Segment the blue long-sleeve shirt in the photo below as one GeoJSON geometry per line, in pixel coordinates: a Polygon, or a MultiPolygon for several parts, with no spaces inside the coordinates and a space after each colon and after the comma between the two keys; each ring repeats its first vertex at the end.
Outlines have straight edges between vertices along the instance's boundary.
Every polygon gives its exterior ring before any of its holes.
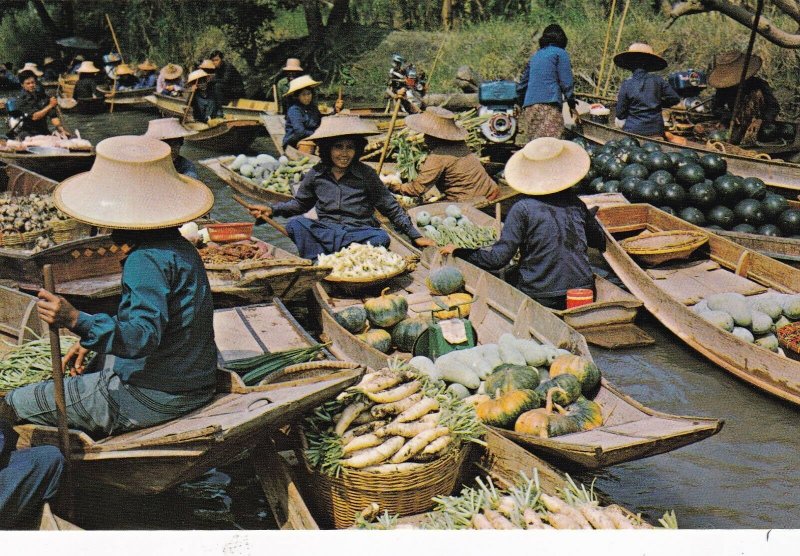
{"type": "Polygon", "coordinates": [[[590,288],[593,284],[593,274],[588,260],[587,247],[591,246],[605,250],[605,238],[599,225],[583,203],[573,194],[568,192],[544,197],[524,197],[515,203],[509,212],[498,241],[488,248],[476,249],[456,249],[454,254],[484,269],[499,270],[510,262],[519,249],[520,254],[519,269],[520,274],[519,289],[533,298],[564,296],[569,288],[590,288]]]}
{"type": "Polygon", "coordinates": [[[563,102],[567,102],[570,108],[575,108],[574,87],[574,79],[569,54],[563,49],[552,44],[539,50],[529,58],[517,87],[518,102],[524,107],[536,104],[556,104],[560,106],[563,102]]]}
{"type": "Polygon", "coordinates": [[[282,146],[285,148],[288,145],[295,147],[299,141],[308,137],[320,126],[322,116],[316,104],[304,105],[296,103],[288,108],[285,118],[285,133],[282,146]]]}
{"type": "Polygon", "coordinates": [[[158,78],[157,74],[153,72],[143,76],[139,78],[135,88],[139,89],[150,88],[155,88],[157,84],[157,80],[158,78]]]}
{"type": "Polygon", "coordinates": [[[189,242],[180,237],[176,228],[143,242],[132,249],[124,262],[122,276],[122,295],[117,315],[113,317],[102,313],[91,315],[81,312],[74,330],[80,337],[82,346],[100,353],[116,356],[113,370],[123,381],[140,387],[172,393],[189,392],[214,386],[216,371],[216,352],[213,327],[213,304],[210,285],[199,253],[189,242]]]}
{"type": "Polygon", "coordinates": [[[421,237],[406,213],[372,168],[359,161],[354,161],[338,182],[333,176],[330,168],[320,162],[307,172],[293,199],[273,205],[273,215],[278,216],[291,216],[303,214],[315,207],[319,221],[353,227],[380,227],[374,215],[376,209],[390,220],[398,230],[413,239],[421,237]]]}
{"type": "Polygon", "coordinates": [[[621,120],[625,120],[624,130],[633,133],[648,136],[664,134],[664,125],[661,110],[679,103],[681,99],[668,82],[658,75],[652,74],[643,69],[636,69],[630,78],[624,81],[620,87],[616,105],[616,117],[621,120]]]}

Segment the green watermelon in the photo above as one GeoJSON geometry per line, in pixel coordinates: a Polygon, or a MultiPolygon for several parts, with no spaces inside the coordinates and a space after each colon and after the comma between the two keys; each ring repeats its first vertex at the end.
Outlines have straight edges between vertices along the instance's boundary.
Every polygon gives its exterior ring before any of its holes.
{"type": "Polygon", "coordinates": [[[670,171],[674,168],[674,163],[669,155],[660,151],[654,151],[647,154],[644,161],[644,165],[652,172],[659,171],[659,170],[670,171]]]}
{"type": "Polygon", "coordinates": [[[742,179],[736,176],[730,174],[726,174],[716,178],[713,183],[718,195],[720,202],[729,206],[733,206],[747,196],[742,179]]]}
{"type": "Polygon", "coordinates": [[[649,152],[662,151],[661,146],[656,143],[650,142],[648,141],[643,144],[642,147],[645,151],[649,152]]]}
{"type": "Polygon", "coordinates": [[[731,231],[742,233],[746,233],[753,234],[757,233],[757,229],[750,224],[742,223],[735,226],[731,231]]]}
{"type": "Polygon", "coordinates": [[[709,208],[715,205],[717,194],[714,186],[707,182],[702,182],[700,183],[696,183],[689,188],[688,193],[688,199],[689,203],[697,207],[704,208],[709,208]]]}
{"type": "Polygon", "coordinates": [[[689,186],[701,182],[705,179],[705,173],[703,167],[696,163],[691,162],[679,167],[675,174],[675,181],[682,185],[689,186]]]}
{"type": "Polygon", "coordinates": [[[707,177],[713,179],[726,173],[727,169],[727,161],[722,156],[712,153],[703,155],[700,159],[700,164],[703,168],[707,177]]]}
{"type": "Polygon", "coordinates": [[[639,202],[648,203],[658,206],[663,201],[662,189],[654,182],[647,180],[641,180],[639,183],[635,192],[635,200],[639,202]]]}
{"type": "Polygon", "coordinates": [[[712,208],[706,213],[707,221],[724,229],[731,229],[736,223],[736,216],[733,210],[726,206],[718,205],[712,208]]]}
{"type": "Polygon", "coordinates": [[[764,223],[765,219],[765,212],[761,203],[754,199],[744,199],[735,206],[734,210],[739,221],[743,223],[750,224],[754,226],[758,226],[764,223]]]}
{"type": "Polygon", "coordinates": [[[777,220],[777,224],[783,233],[788,236],[800,234],[800,210],[796,209],[787,209],[781,213],[777,220]]]}
{"type": "Polygon", "coordinates": [[[747,197],[759,200],[763,200],[767,194],[767,190],[764,181],[756,177],[748,177],[743,179],[743,186],[746,193],[747,197]]]}
{"type": "Polygon", "coordinates": [[[626,197],[631,200],[635,198],[635,191],[641,181],[643,181],[638,178],[632,177],[626,177],[619,181],[620,187],[620,192],[626,197]]]}
{"type": "Polygon", "coordinates": [[[644,165],[636,163],[629,164],[623,169],[621,177],[637,177],[643,179],[647,178],[650,172],[648,170],[644,165]]]}
{"type": "Polygon", "coordinates": [[[680,211],[679,216],[682,219],[688,222],[697,226],[703,226],[707,223],[704,215],[698,208],[694,207],[687,207],[680,211]]]}
{"type": "Polygon", "coordinates": [[[663,186],[663,197],[666,204],[672,207],[679,208],[683,207],[686,203],[687,197],[687,192],[682,186],[676,183],[669,183],[663,186]]]}
{"type": "Polygon", "coordinates": [[[756,233],[760,235],[770,236],[775,237],[781,237],[782,235],[781,231],[779,227],[773,224],[764,224],[758,228],[756,233]]]}
{"type": "Polygon", "coordinates": [[[766,218],[771,221],[777,219],[783,212],[789,208],[789,205],[787,199],[780,195],[768,192],[763,199],[763,210],[766,218]]]}

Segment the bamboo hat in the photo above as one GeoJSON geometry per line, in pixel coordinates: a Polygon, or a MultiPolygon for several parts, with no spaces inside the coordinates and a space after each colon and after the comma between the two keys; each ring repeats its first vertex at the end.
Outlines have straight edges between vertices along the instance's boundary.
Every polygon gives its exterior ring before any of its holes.
{"type": "Polygon", "coordinates": [[[287,71],[302,72],[303,70],[300,64],[300,60],[297,58],[288,58],[285,65],[282,69],[282,71],[287,71]]]}
{"type": "Polygon", "coordinates": [[[208,73],[201,69],[198,69],[193,71],[188,75],[186,83],[189,84],[200,79],[209,77],[208,73]]]}
{"type": "Polygon", "coordinates": [[[161,69],[160,74],[167,80],[171,80],[179,78],[183,73],[183,69],[180,65],[169,63],[161,69]]]}
{"type": "Polygon", "coordinates": [[[180,124],[178,119],[174,117],[157,119],[148,121],[148,128],[144,136],[164,141],[172,139],[177,139],[196,134],[198,132],[186,128],[180,124]]]}
{"type": "Polygon", "coordinates": [[[53,57],[48,56],[44,58],[43,62],[43,66],[46,66],[53,63],[55,61],[53,57]]]}
{"type": "Polygon", "coordinates": [[[632,43],[627,51],[617,54],[613,60],[616,65],[624,69],[633,70],[639,68],[643,68],[648,71],[659,71],[667,67],[668,63],[665,59],[655,53],[652,47],[645,43],[632,43]]]}
{"type": "Polygon", "coordinates": [[[294,79],[289,82],[289,88],[283,96],[286,97],[306,88],[313,88],[319,86],[321,82],[316,81],[308,75],[304,75],[294,79]]]}
{"type": "Polygon", "coordinates": [[[467,137],[469,133],[455,121],[455,114],[444,108],[435,106],[429,107],[422,113],[406,116],[405,121],[406,126],[415,131],[437,138],[450,141],[464,141],[467,137]]]}
{"type": "Polygon", "coordinates": [[[375,124],[366,120],[363,120],[357,116],[341,114],[323,117],[320,125],[317,129],[307,140],[316,141],[338,137],[349,136],[365,136],[376,135],[380,133],[375,124]]]}
{"type": "Polygon", "coordinates": [[[54,203],[59,210],[80,221],[93,225],[118,229],[145,230],[166,228],[180,225],[203,215],[212,209],[214,199],[213,194],[207,186],[198,180],[178,174],[173,164],[170,147],[165,143],[149,137],[135,136],[115,136],[102,141],[96,145],[96,159],[90,171],[72,176],[59,184],[54,193],[54,203]]]}
{"type": "Polygon", "coordinates": [[[77,73],[99,73],[100,71],[94,64],[92,61],[83,61],[77,71],[77,73]]]}
{"type": "Polygon", "coordinates": [[[17,71],[17,75],[25,71],[29,71],[33,72],[36,77],[41,77],[43,74],[43,72],[39,70],[37,64],[29,62],[26,62],[22,68],[17,71]]]}
{"type": "Polygon", "coordinates": [[[154,65],[149,59],[142,62],[144,63],[138,64],[137,68],[142,71],[154,71],[158,69],[156,65],[154,65]]]}
{"type": "Polygon", "coordinates": [[[121,64],[116,67],[116,74],[117,76],[128,75],[134,75],[134,72],[132,68],[127,64],[121,64]]]}
{"type": "Polygon", "coordinates": [[[204,59],[198,67],[198,69],[200,69],[204,70],[208,72],[214,72],[216,69],[216,67],[212,61],[208,59],[204,59]]]}
{"type": "MultiPolygon", "coordinates": [[[[715,65],[708,77],[708,84],[715,88],[724,88],[737,86],[741,77],[745,62],[745,54],[738,51],[727,51],[716,56],[715,65]]],[[[751,55],[747,70],[745,79],[752,77],[759,71],[762,65],[762,59],[756,55],[751,55]]]]}
{"type": "Polygon", "coordinates": [[[590,158],[584,149],[574,142],[547,137],[542,137],[531,141],[509,159],[505,167],[505,179],[512,188],[526,195],[546,195],[562,191],[579,182],[588,173],[590,166],[590,158]]]}

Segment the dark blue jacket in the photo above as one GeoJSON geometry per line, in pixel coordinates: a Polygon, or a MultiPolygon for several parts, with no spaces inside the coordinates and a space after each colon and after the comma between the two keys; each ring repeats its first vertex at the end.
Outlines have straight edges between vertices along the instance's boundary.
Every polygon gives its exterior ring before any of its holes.
{"type": "Polygon", "coordinates": [[[295,147],[299,141],[308,137],[320,126],[322,116],[317,106],[313,103],[307,106],[296,103],[288,108],[285,118],[285,133],[282,146],[285,148],[288,145],[295,147]]]}
{"type": "Polygon", "coordinates": [[[621,120],[625,120],[623,130],[633,133],[648,136],[664,134],[664,124],[661,110],[678,104],[681,99],[671,86],[661,77],[638,68],[633,72],[632,76],[623,82],[619,91],[616,106],[616,117],[621,120]]]}
{"type": "Polygon", "coordinates": [[[587,252],[588,245],[605,250],[605,236],[596,220],[576,195],[568,192],[539,197],[526,196],[516,202],[509,212],[498,241],[490,247],[479,249],[456,249],[454,254],[482,268],[489,270],[498,270],[510,263],[516,252],[520,252],[519,270],[520,274],[519,289],[533,298],[563,296],[570,288],[592,288],[594,282],[587,252]]]}
{"type": "Polygon", "coordinates": [[[570,58],[567,52],[563,49],[552,44],[537,51],[528,61],[517,87],[518,102],[524,107],[536,104],[556,104],[560,107],[565,100],[571,108],[575,108],[574,87],[574,81],[570,58]]]}

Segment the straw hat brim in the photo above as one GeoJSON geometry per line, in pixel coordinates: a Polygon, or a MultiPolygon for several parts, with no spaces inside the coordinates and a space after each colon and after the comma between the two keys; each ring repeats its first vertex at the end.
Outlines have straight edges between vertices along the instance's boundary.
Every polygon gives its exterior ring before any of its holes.
{"type": "Polygon", "coordinates": [[[299,66],[295,67],[289,66],[284,66],[281,71],[285,71],[287,72],[291,71],[298,72],[304,72],[303,68],[299,66]]]}
{"type": "MultiPolygon", "coordinates": [[[[732,64],[717,65],[710,73],[708,77],[708,83],[711,87],[718,88],[725,88],[737,86],[741,77],[741,73],[743,68],[744,56],[732,64]]],[[[759,56],[754,55],[750,58],[745,79],[749,79],[758,73],[762,65],[762,61],[759,56]]]]}
{"type": "Polygon", "coordinates": [[[638,68],[643,68],[648,71],[659,71],[665,69],[668,64],[666,60],[658,55],[644,52],[635,52],[627,51],[617,54],[614,58],[614,64],[623,69],[634,70],[638,68]]]}
{"type": "Polygon", "coordinates": [[[466,139],[468,135],[467,131],[458,125],[452,120],[447,120],[443,118],[438,118],[424,112],[419,114],[409,115],[405,117],[405,125],[412,130],[437,138],[450,141],[462,141],[466,139]]]}
{"type": "Polygon", "coordinates": [[[342,137],[355,136],[360,136],[364,137],[381,134],[375,125],[362,120],[356,116],[329,116],[323,118],[321,124],[313,134],[305,139],[312,141],[317,141],[342,137]]]}
{"type": "Polygon", "coordinates": [[[152,64],[147,64],[143,63],[138,65],[137,68],[142,71],[154,71],[159,68],[152,64]]]}
{"type": "Polygon", "coordinates": [[[174,71],[170,71],[165,68],[162,68],[161,73],[165,79],[171,80],[172,79],[177,79],[183,75],[183,69],[178,65],[174,71]]]}
{"type": "Polygon", "coordinates": [[[296,84],[293,87],[292,83],[297,80],[293,80],[290,82],[290,86],[286,93],[282,94],[284,98],[304,89],[309,89],[317,87],[322,83],[312,79],[308,79],[296,84]]]}
{"type": "Polygon", "coordinates": [[[516,152],[506,163],[504,174],[506,182],[514,189],[522,194],[535,196],[552,194],[568,189],[583,179],[590,169],[591,161],[585,150],[575,143],[568,141],[561,141],[564,149],[559,156],[548,160],[536,161],[526,158],[522,150],[516,152]]]}

